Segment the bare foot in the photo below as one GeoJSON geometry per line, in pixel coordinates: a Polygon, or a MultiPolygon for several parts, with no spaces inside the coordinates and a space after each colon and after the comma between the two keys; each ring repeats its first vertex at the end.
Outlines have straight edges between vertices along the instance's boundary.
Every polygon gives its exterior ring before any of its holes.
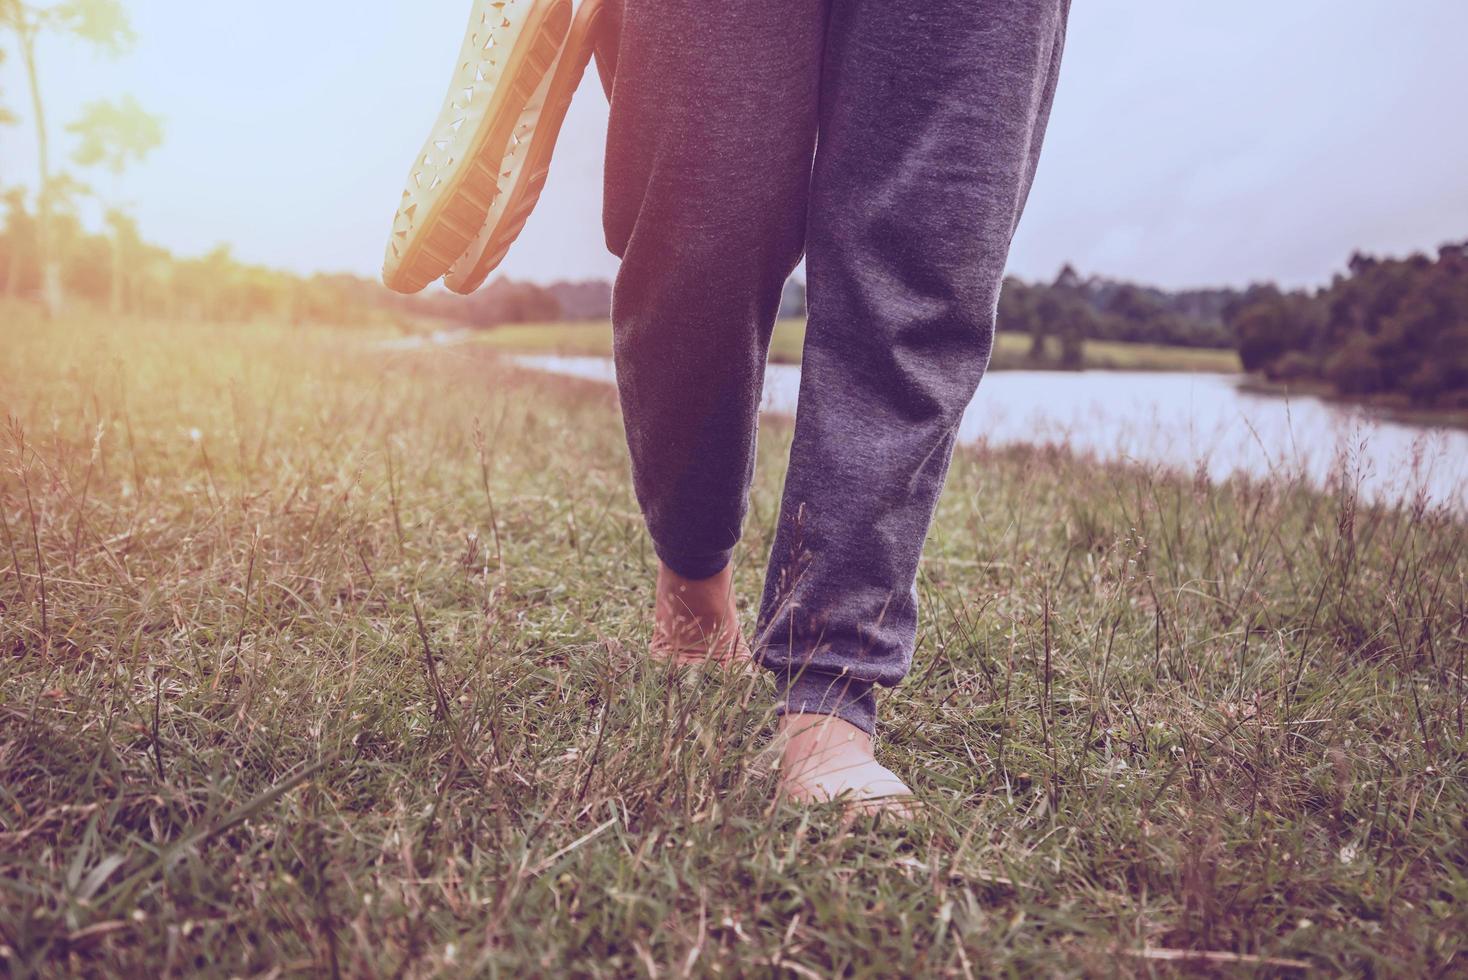
{"type": "Polygon", "coordinates": [[[648,652],[657,659],[674,661],[680,665],[715,663],[730,665],[750,661],[750,650],[740,631],[732,584],[732,565],[708,579],[695,580],[682,577],[660,562],[655,603],[654,633],[648,652]]]}
{"type": "Polygon", "coordinates": [[[875,760],[872,737],[850,723],[830,714],[785,714],[779,720],[779,738],[783,740],[781,790],[794,800],[805,802],[844,800],[851,809],[866,814],[884,813],[906,818],[914,816],[915,804],[911,789],[894,774],[875,760]]]}

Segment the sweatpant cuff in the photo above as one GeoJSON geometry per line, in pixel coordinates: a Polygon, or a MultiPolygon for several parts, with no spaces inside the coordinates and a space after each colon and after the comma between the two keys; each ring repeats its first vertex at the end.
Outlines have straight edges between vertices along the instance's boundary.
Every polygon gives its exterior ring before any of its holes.
{"type": "Polygon", "coordinates": [[[675,551],[653,539],[654,552],[673,572],[687,579],[698,580],[710,578],[722,571],[731,562],[733,549],[692,554],[675,551]]]}
{"type": "Polygon", "coordinates": [[[876,700],[872,684],[838,675],[803,670],[789,674],[777,676],[777,684],[782,691],[781,700],[777,710],[778,714],[805,713],[834,715],[854,725],[870,735],[875,734],[876,700]]]}

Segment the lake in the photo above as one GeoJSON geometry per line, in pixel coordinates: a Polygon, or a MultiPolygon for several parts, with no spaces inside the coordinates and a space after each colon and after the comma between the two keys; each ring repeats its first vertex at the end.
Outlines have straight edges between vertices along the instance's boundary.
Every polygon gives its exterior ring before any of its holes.
{"type": "MultiPolygon", "coordinates": [[[[1125,460],[1190,473],[1205,471],[1214,481],[1239,473],[1259,476],[1297,473],[1321,488],[1342,477],[1359,484],[1363,498],[1383,503],[1410,502],[1421,492],[1431,504],[1468,514],[1468,433],[1454,429],[1417,426],[1390,421],[1361,408],[1307,396],[1284,397],[1241,390],[1244,376],[1194,373],[1098,371],[997,371],[987,374],[961,422],[959,437],[962,443],[1059,445],[1106,460],[1125,460]]],[[[611,383],[616,379],[611,360],[600,357],[519,354],[512,359],[526,368],[611,383]]],[[[766,371],[763,411],[790,415],[796,412],[800,367],[773,363],[766,371]]]]}

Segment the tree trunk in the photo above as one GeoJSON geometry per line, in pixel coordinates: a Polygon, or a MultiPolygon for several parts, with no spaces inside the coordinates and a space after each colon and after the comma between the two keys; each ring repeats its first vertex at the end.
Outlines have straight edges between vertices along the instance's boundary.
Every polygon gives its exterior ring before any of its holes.
{"type": "Polygon", "coordinates": [[[37,241],[42,299],[47,315],[54,317],[59,311],[62,302],[60,270],[52,254],[51,219],[52,197],[47,126],[39,86],[35,47],[36,27],[19,18],[16,27],[29,84],[37,137],[40,188],[38,198],[37,241]]]}
{"type": "Polygon", "coordinates": [[[1037,362],[1045,360],[1046,356],[1046,332],[1037,325],[1032,330],[1032,338],[1028,356],[1029,360],[1037,362]]]}
{"type": "Polygon", "coordinates": [[[112,236],[111,261],[110,311],[114,319],[119,318],[123,310],[123,258],[122,233],[120,227],[114,227],[112,236]]]}
{"type": "Polygon", "coordinates": [[[10,250],[4,294],[7,297],[15,297],[19,286],[19,275],[21,252],[17,249],[10,250]]]}

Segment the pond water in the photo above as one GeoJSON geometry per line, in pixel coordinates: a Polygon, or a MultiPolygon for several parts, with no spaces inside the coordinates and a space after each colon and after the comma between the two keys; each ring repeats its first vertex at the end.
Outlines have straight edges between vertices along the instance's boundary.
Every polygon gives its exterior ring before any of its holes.
{"type": "MultiPolygon", "coordinates": [[[[1468,514],[1468,431],[1394,423],[1357,407],[1328,402],[1313,396],[1284,397],[1241,390],[1242,376],[1195,373],[1097,371],[1077,372],[997,371],[987,374],[962,421],[959,436],[964,443],[1060,445],[1107,460],[1127,460],[1221,479],[1236,473],[1301,475],[1319,487],[1341,476],[1360,486],[1363,498],[1381,502],[1411,501],[1423,493],[1430,504],[1468,514]]],[[[523,354],[513,360],[527,368],[606,382],[616,380],[609,358],[523,354]]],[[[767,368],[763,410],[794,415],[800,376],[797,365],[771,365],[767,368]]]]}

